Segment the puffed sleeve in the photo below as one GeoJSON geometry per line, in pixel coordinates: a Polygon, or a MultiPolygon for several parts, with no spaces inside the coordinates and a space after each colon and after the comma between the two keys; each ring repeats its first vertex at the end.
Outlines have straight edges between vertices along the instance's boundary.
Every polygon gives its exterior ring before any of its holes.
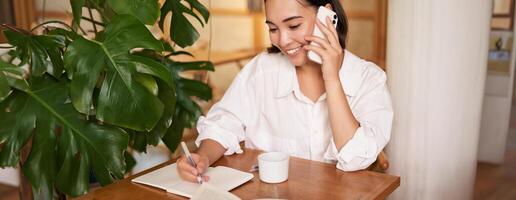
{"type": "Polygon", "coordinates": [[[255,97],[255,90],[252,81],[252,76],[258,64],[258,56],[257,56],[247,64],[235,78],[221,100],[212,106],[206,116],[201,116],[197,123],[197,128],[199,135],[195,142],[198,147],[203,139],[211,139],[222,145],[226,150],[224,154],[229,155],[236,153],[242,153],[239,143],[245,139],[245,128],[254,112],[256,114],[256,106],[253,106],[255,97]]]}
{"type": "Polygon", "coordinates": [[[386,77],[384,72],[380,70],[373,70],[373,75],[368,76],[364,81],[359,93],[354,97],[356,102],[352,109],[355,117],[360,125],[350,140],[338,151],[332,137],[325,154],[325,159],[337,161],[337,168],[346,171],[352,171],[364,169],[371,165],[376,159],[379,154],[389,141],[390,137],[393,118],[393,110],[390,95],[386,83],[386,77]]]}

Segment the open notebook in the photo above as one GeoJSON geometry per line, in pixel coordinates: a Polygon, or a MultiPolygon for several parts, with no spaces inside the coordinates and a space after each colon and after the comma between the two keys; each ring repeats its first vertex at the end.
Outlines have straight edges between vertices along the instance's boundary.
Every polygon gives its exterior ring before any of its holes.
{"type": "MultiPolygon", "coordinates": [[[[167,192],[191,198],[193,195],[201,185],[196,183],[187,182],[182,180],[177,172],[176,165],[175,163],[156,170],[133,179],[131,181],[159,188],[167,191],[167,192]]],[[[209,167],[205,174],[210,177],[209,184],[217,188],[225,191],[229,191],[250,180],[255,176],[253,174],[227,167],[221,166],[216,167],[209,167]]]]}

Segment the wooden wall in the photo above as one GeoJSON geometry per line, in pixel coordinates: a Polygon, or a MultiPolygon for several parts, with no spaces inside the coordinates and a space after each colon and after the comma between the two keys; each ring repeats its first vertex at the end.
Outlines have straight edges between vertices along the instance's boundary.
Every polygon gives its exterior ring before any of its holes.
{"type": "Polygon", "coordinates": [[[348,17],[349,27],[348,46],[348,50],[367,60],[374,62],[385,70],[386,50],[386,30],[387,8],[387,0],[340,0],[348,17]]]}

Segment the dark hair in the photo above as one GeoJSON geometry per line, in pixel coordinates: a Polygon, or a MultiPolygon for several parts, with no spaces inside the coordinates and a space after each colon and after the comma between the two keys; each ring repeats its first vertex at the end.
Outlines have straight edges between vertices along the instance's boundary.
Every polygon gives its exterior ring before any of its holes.
{"type": "MultiPolygon", "coordinates": [[[[346,42],[348,31],[348,24],[347,17],[343,8],[339,1],[340,0],[301,0],[306,2],[311,6],[315,7],[315,9],[317,9],[321,6],[326,6],[324,5],[329,4],[332,6],[333,10],[337,15],[338,19],[337,26],[336,30],[339,38],[339,42],[342,48],[342,49],[346,49],[346,42]]],[[[270,53],[277,53],[281,52],[280,49],[275,46],[272,46],[266,49],[270,53]]]]}

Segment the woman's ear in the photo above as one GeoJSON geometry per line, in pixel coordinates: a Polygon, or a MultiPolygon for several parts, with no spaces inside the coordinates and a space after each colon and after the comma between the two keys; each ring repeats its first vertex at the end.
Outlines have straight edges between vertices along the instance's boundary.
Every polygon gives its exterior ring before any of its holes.
{"type": "Polygon", "coordinates": [[[324,6],[327,8],[331,10],[333,10],[333,9],[330,3],[328,3],[324,6]]]}

